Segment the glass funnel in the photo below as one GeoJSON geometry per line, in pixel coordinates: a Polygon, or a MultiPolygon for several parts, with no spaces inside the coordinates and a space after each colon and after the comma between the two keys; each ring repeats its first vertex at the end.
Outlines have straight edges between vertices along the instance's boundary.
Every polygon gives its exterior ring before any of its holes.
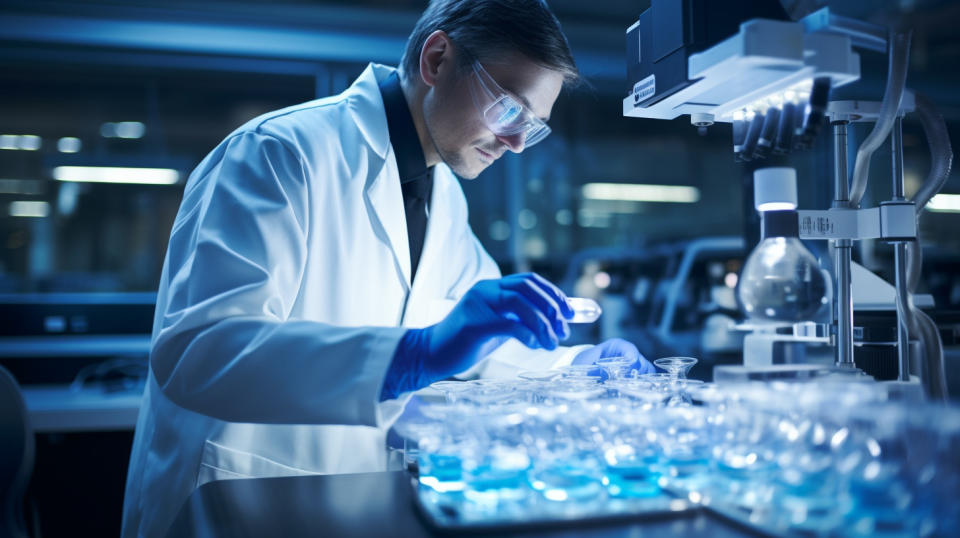
{"type": "Polygon", "coordinates": [[[696,358],[688,357],[668,357],[654,360],[654,364],[658,367],[666,371],[669,377],[670,391],[671,395],[667,405],[674,405],[691,404],[692,400],[686,391],[687,379],[687,374],[691,367],[698,362],[696,358]]]}
{"type": "Polygon", "coordinates": [[[621,356],[615,357],[603,357],[595,361],[595,366],[603,370],[606,374],[608,379],[614,380],[626,377],[629,372],[630,368],[634,363],[632,359],[621,356]]]}
{"type": "Polygon", "coordinates": [[[695,358],[691,357],[669,357],[665,358],[659,358],[654,360],[655,365],[678,379],[685,379],[689,370],[699,361],[695,358]]]}

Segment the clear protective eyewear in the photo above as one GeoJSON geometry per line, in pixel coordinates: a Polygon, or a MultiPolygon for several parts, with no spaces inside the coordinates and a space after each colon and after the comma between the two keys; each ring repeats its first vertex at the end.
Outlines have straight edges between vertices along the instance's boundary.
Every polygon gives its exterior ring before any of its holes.
{"type": "Polygon", "coordinates": [[[497,136],[511,137],[523,134],[523,147],[529,147],[543,140],[551,131],[549,126],[503,89],[482,66],[478,61],[474,61],[473,67],[476,78],[476,84],[470,84],[473,99],[487,127],[497,136]]]}

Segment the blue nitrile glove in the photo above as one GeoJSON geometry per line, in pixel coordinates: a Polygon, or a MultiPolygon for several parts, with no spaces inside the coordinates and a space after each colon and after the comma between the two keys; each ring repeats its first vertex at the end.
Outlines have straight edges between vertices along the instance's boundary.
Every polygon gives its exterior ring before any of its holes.
{"type": "Polygon", "coordinates": [[[594,364],[599,358],[616,357],[621,356],[634,359],[635,363],[631,367],[631,371],[636,369],[639,374],[651,373],[655,372],[655,368],[639,351],[634,344],[619,338],[614,338],[584,350],[575,357],[572,364],[594,364]]]}
{"type": "Polygon", "coordinates": [[[437,324],[421,329],[410,329],[402,337],[386,375],[381,392],[381,401],[394,398],[404,392],[418,389],[466,370],[509,338],[515,338],[530,348],[556,349],[560,341],[570,337],[566,319],[572,319],[574,312],[567,303],[565,295],[555,286],[539,275],[527,273],[508,276],[500,279],[480,281],[470,288],[444,320],[437,324]]]}

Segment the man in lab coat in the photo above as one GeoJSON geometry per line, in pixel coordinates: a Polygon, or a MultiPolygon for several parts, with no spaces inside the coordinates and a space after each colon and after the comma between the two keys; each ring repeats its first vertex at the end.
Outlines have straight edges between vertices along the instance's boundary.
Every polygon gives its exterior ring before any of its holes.
{"type": "Polygon", "coordinates": [[[572,313],[559,289],[535,274],[502,276],[469,227],[465,199],[454,175],[472,179],[508,150],[518,153],[550,132],[545,123],[564,83],[575,81],[578,73],[559,25],[542,0],[439,0],[431,3],[412,33],[399,71],[372,63],[345,93],[260,116],[233,132],[198,165],[186,184],[182,205],[173,226],[158,295],[148,381],[136,431],[125,496],[123,536],[162,535],[192,490],[209,481],[234,478],[376,471],[385,469],[385,433],[413,391],[455,374],[507,375],[519,368],[545,368],[574,361],[591,363],[600,356],[627,355],[638,360],[641,370],[653,370],[632,344],[619,340],[575,348],[559,348],[572,313]]]}

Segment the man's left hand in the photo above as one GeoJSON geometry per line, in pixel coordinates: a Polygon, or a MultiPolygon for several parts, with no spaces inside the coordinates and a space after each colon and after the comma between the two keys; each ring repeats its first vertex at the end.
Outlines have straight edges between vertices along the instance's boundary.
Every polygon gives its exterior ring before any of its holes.
{"type": "Polygon", "coordinates": [[[655,368],[639,351],[634,344],[622,339],[617,338],[613,338],[585,350],[578,354],[574,359],[572,364],[594,364],[598,359],[602,358],[623,356],[634,360],[635,361],[630,370],[636,369],[639,374],[651,373],[655,372],[655,368]]]}

